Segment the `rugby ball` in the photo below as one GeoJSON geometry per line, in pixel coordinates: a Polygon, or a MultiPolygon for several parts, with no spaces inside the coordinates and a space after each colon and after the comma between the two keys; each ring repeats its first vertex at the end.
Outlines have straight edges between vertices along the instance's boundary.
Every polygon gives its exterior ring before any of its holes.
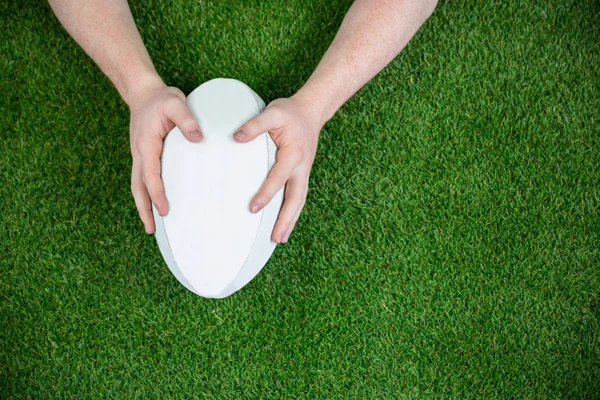
{"type": "Polygon", "coordinates": [[[181,284],[197,295],[208,298],[224,298],[242,288],[258,274],[270,258],[277,244],[271,240],[271,235],[283,202],[283,187],[262,210],[255,214],[249,211],[250,202],[263,184],[276,160],[277,148],[267,131],[248,143],[237,143],[232,136],[237,129],[264,109],[266,105],[255,92],[242,82],[232,79],[213,79],[193,90],[187,98],[187,106],[200,124],[204,136],[202,142],[190,143],[176,126],[165,138],[161,158],[161,175],[168,204],[168,213],[162,218],[154,206],[155,236],[161,253],[168,267],[181,284]]]}

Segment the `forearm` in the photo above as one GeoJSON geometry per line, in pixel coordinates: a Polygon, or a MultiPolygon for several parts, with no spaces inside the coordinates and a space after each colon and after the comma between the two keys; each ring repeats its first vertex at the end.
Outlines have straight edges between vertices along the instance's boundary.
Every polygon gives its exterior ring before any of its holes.
{"type": "Polygon", "coordinates": [[[398,55],[433,11],[438,0],[356,0],[345,17],[339,30],[330,46],[310,78],[295,96],[305,101],[321,118],[324,123],[354,94],[398,55]]]}
{"type": "Polygon", "coordinates": [[[140,36],[130,11],[127,0],[49,0],[50,5],[57,17],[68,32],[94,61],[113,83],[127,104],[140,86],[150,84],[163,84],[155,69],[140,36]]]}

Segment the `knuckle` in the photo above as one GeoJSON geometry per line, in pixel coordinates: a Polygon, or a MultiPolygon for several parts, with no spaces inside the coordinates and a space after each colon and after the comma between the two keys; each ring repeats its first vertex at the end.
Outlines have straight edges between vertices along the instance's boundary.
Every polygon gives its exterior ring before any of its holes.
{"type": "Polygon", "coordinates": [[[191,113],[186,110],[185,110],[182,115],[180,119],[180,123],[184,126],[192,126],[196,124],[196,122],[194,118],[191,113]]]}
{"type": "Polygon", "coordinates": [[[168,91],[175,100],[181,101],[185,101],[186,97],[184,93],[178,88],[173,86],[169,86],[168,89],[168,91]]]}
{"type": "Polygon", "coordinates": [[[295,156],[294,161],[297,166],[299,164],[304,160],[305,156],[305,152],[304,148],[300,147],[298,147],[295,152],[295,156]]]}
{"type": "Polygon", "coordinates": [[[300,210],[303,206],[303,196],[300,194],[299,194],[295,196],[294,195],[293,202],[296,208],[296,210],[300,210]]]}
{"type": "Polygon", "coordinates": [[[144,143],[144,140],[142,136],[138,134],[134,140],[135,146],[138,150],[142,148],[144,143]]]}
{"type": "Polygon", "coordinates": [[[160,196],[164,194],[164,192],[160,190],[156,189],[149,193],[149,195],[151,199],[151,203],[155,203],[158,199],[159,201],[160,196]]]}
{"type": "Polygon", "coordinates": [[[269,113],[272,118],[278,120],[283,116],[283,112],[280,106],[276,105],[270,105],[265,111],[269,113]]]}
{"type": "Polygon", "coordinates": [[[247,127],[250,132],[255,133],[262,133],[262,125],[260,121],[258,119],[254,118],[247,123],[247,127]]]}
{"type": "Polygon", "coordinates": [[[138,209],[138,214],[140,218],[143,222],[146,222],[148,214],[152,210],[149,208],[141,207],[139,208],[138,209]]]}
{"type": "Polygon", "coordinates": [[[183,100],[177,93],[173,93],[165,102],[165,106],[169,109],[175,109],[181,105],[183,100]]]}
{"type": "MultiPolygon", "coordinates": [[[[302,176],[306,177],[307,179],[309,178],[312,167],[312,165],[308,163],[305,163],[300,167],[298,172],[302,174],[302,176]]],[[[305,186],[305,193],[307,192],[307,188],[305,186]]],[[[306,186],[308,185],[307,183],[306,186]]]]}
{"type": "Polygon", "coordinates": [[[143,174],[143,179],[146,184],[149,182],[158,175],[157,173],[149,171],[145,171],[143,174]]]}

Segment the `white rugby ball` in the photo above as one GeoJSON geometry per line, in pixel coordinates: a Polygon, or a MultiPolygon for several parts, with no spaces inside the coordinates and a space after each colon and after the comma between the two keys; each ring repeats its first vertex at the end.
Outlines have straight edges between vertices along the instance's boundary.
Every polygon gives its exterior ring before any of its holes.
{"type": "Polygon", "coordinates": [[[189,290],[200,296],[210,298],[224,298],[242,288],[258,274],[273,253],[277,243],[271,240],[271,235],[283,202],[283,187],[262,210],[255,214],[249,211],[250,202],[263,184],[276,160],[277,147],[267,131],[248,143],[237,143],[232,136],[237,129],[264,109],[266,105],[255,92],[242,82],[232,79],[213,79],[199,86],[187,96],[187,105],[201,126],[204,138],[200,143],[190,143],[176,127],[165,137],[161,160],[161,175],[168,204],[168,213],[162,218],[153,206],[156,229],[155,236],[163,258],[174,276],[189,290]]]}

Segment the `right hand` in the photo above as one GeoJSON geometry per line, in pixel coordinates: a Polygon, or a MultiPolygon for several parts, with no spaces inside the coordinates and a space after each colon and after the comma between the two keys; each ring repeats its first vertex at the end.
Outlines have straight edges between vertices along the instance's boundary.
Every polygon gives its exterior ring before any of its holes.
{"type": "Polygon", "coordinates": [[[169,131],[177,126],[188,141],[196,143],[201,141],[203,137],[200,126],[186,105],[186,97],[182,91],[174,87],[168,87],[159,78],[155,78],[150,82],[143,83],[130,97],[128,103],[131,111],[130,130],[130,142],[133,161],[131,180],[131,189],[139,215],[144,224],[146,233],[150,234],[155,232],[155,224],[151,207],[153,203],[161,217],[167,214],[168,206],[161,177],[161,166],[160,159],[163,147],[163,141],[169,131]]]}

